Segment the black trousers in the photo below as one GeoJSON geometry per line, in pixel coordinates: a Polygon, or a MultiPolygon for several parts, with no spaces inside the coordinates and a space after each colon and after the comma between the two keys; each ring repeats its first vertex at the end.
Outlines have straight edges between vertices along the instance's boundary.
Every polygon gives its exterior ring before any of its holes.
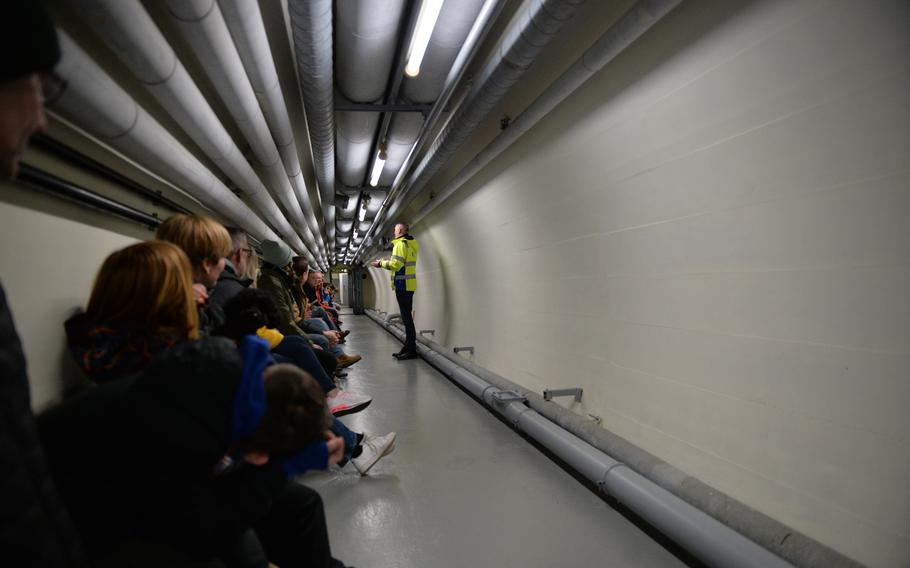
{"type": "Polygon", "coordinates": [[[406,333],[406,340],[402,352],[416,352],[416,331],[412,315],[413,305],[413,300],[414,292],[400,291],[396,291],[396,296],[398,303],[403,324],[404,324],[406,333]]]}
{"type": "Polygon", "coordinates": [[[316,491],[297,483],[288,482],[276,497],[268,514],[254,525],[222,560],[227,568],[267,568],[269,562],[283,568],[332,568],[344,565],[331,557],[326,521],[322,500],[316,491]]]}

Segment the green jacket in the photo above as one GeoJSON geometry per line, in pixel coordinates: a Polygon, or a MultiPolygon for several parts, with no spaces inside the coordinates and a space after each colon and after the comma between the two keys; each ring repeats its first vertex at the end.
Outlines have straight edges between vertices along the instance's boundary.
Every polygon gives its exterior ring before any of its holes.
{"type": "Polygon", "coordinates": [[[282,319],[278,329],[283,335],[297,335],[306,337],[306,333],[295,322],[295,308],[296,302],[291,289],[292,281],[291,277],[279,269],[269,264],[264,264],[261,270],[257,285],[259,289],[267,293],[274,302],[282,319]]]}
{"type": "Polygon", "coordinates": [[[414,292],[417,286],[416,275],[416,268],[419,246],[415,238],[407,234],[392,241],[393,245],[392,254],[389,260],[380,261],[380,267],[392,271],[391,280],[391,286],[394,290],[414,292]]]}

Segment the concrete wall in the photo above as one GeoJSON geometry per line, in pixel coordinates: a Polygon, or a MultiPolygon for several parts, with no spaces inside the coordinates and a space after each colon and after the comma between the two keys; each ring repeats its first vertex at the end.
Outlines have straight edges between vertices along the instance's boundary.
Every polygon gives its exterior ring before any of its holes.
{"type": "MultiPolygon", "coordinates": [[[[874,566],[905,566],[910,556],[910,412],[910,168],[910,4],[900,1],[769,1],[741,4],[687,1],[412,231],[422,243],[416,308],[418,328],[436,328],[438,342],[477,346],[477,362],[530,388],[584,386],[584,402],[569,406],[580,413],[601,416],[605,427],[717,488],[861,562],[874,566]]],[[[385,271],[373,270],[377,308],[397,312],[385,271]]]]}
{"type": "Polygon", "coordinates": [[[103,261],[111,252],[145,238],[150,238],[152,233],[127,222],[120,222],[102,214],[52,198],[12,183],[0,183],[0,280],[4,287],[25,352],[28,366],[33,408],[40,410],[61,400],[68,383],[78,375],[66,349],[63,322],[76,310],[85,306],[97,271],[103,261]]]}

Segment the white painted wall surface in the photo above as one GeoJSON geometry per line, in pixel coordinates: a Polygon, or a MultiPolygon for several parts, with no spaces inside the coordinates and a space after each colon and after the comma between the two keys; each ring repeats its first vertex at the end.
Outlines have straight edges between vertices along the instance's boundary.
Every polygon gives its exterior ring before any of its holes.
{"type": "MultiPolygon", "coordinates": [[[[66,347],[63,322],[79,308],[85,308],[96,273],[104,259],[113,251],[137,242],[136,238],[79,221],[72,220],[0,200],[0,281],[4,286],[27,361],[33,408],[40,410],[61,400],[65,382],[75,370],[66,347]]],[[[18,192],[29,191],[3,184],[0,190],[8,195],[18,192]]],[[[86,213],[88,219],[96,214],[86,213]]]]}
{"type": "MultiPolygon", "coordinates": [[[[475,345],[477,362],[532,389],[584,386],[584,401],[571,409],[601,416],[605,427],[691,474],[817,540],[871,566],[907,566],[910,561],[910,191],[910,3],[902,1],[763,1],[731,10],[729,2],[686,2],[413,230],[421,245],[416,302],[417,327],[437,329],[436,339],[448,345],[475,345]]],[[[373,270],[377,308],[397,313],[386,271],[373,270]]]]}

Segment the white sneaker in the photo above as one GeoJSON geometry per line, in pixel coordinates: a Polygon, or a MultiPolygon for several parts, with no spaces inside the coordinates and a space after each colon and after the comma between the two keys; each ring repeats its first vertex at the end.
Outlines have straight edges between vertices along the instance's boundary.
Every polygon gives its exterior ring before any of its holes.
{"type": "Polygon", "coordinates": [[[339,391],[337,395],[327,400],[333,415],[337,417],[355,413],[364,409],[371,403],[372,398],[366,395],[353,393],[346,391],[339,391]]]}
{"type": "Polygon", "coordinates": [[[362,454],[358,457],[350,460],[361,475],[365,475],[382,457],[391,453],[394,449],[394,444],[396,437],[396,433],[392,432],[382,436],[366,435],[362,443],[362,454]]]}

